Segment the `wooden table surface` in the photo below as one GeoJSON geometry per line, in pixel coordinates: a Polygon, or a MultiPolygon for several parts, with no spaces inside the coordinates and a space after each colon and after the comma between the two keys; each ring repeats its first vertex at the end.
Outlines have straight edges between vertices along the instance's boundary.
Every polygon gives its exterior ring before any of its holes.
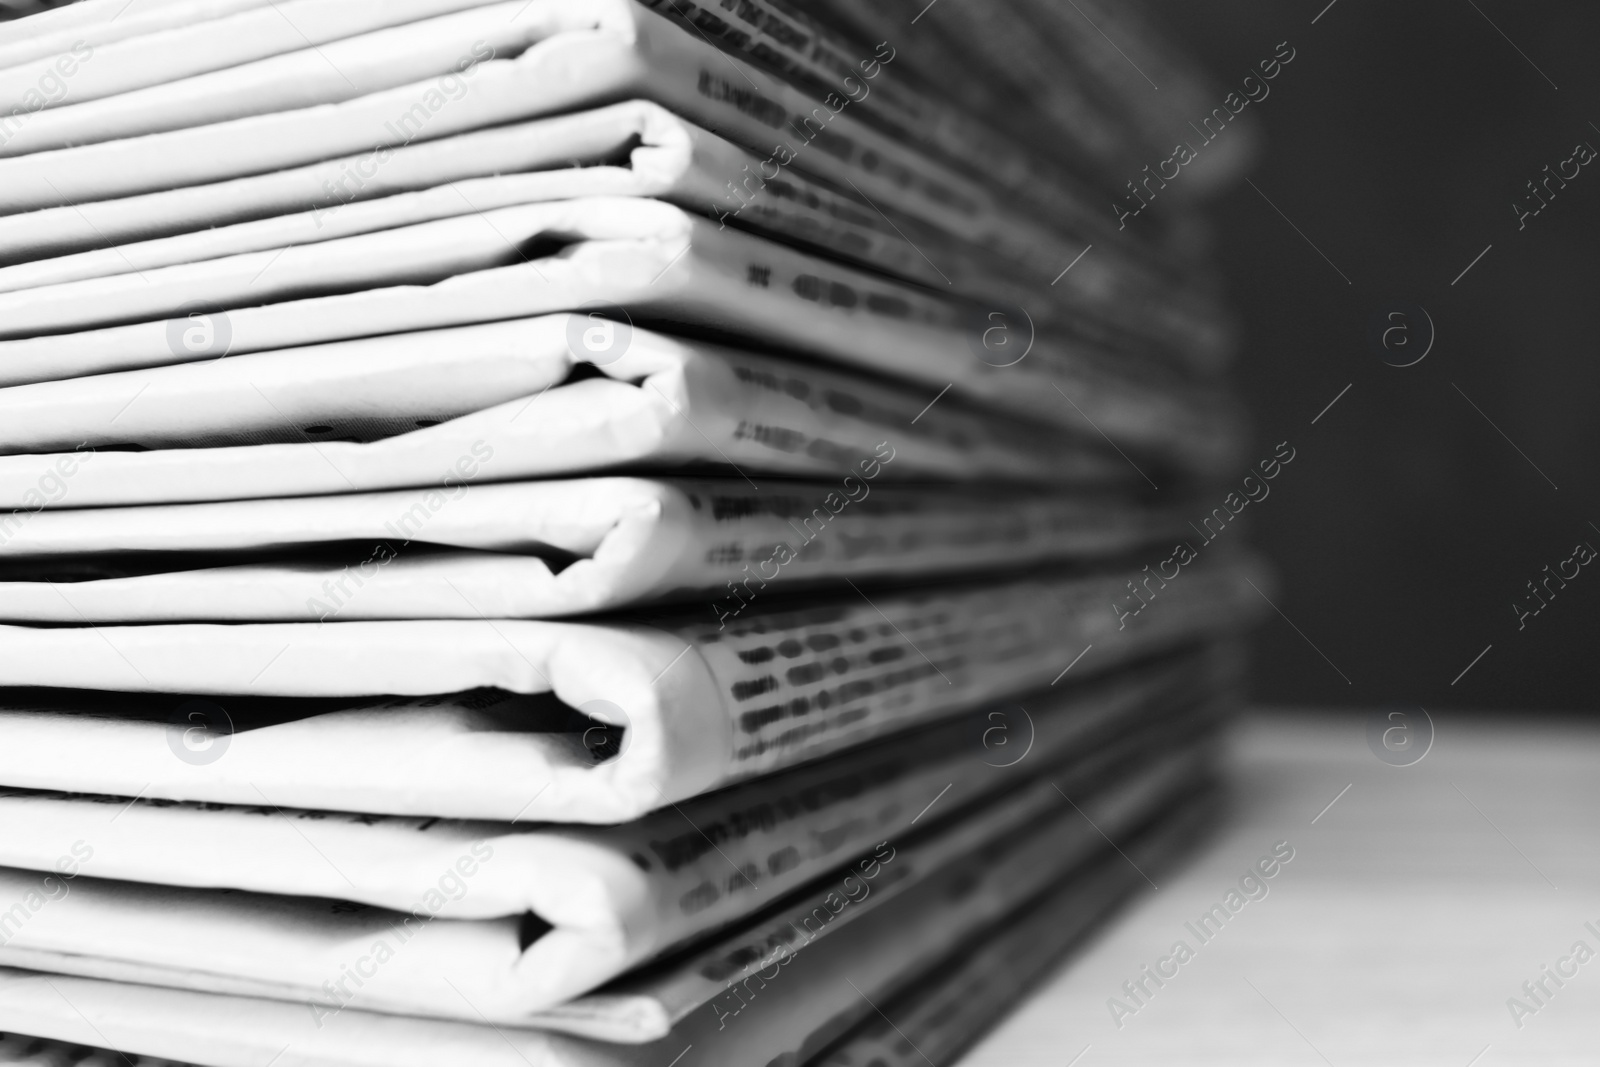
{"type": "Polygon", "coordinates": [[[1116,1064],[1176,1064],[1489,1067],[1600,1063],[1600,901],[1600,725],[1573,719],[1435,713],[1433,746],[1409,767],[1386,764],[1368,743],[1368,712],[1253,714],[1238,730],[1233,748],[1235,791],[1232,814],[1210,842],[1137,899],[961,1061],[962,1067],[1101,1067],[1116,1064]],[[1220,902],[1258,859],[1286,840],[1295,856],[1238,908],[1204,945],[1187,926],[1220,902]],[[1121,987],[1171,952],[1180,939],[1194,952],[1160,988],[1147,978],[1140,1006],[1121,987]],[[1113,1018],[1112,996],[1134,1011],[1113,1018]],[[1543,966],[1571,972],[1557,985],[1543,966]]]}

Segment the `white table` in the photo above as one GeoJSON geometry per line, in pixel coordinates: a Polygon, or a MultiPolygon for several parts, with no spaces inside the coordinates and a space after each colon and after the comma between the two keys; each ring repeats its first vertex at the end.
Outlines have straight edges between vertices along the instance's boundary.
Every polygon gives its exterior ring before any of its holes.
{"type": "Polygon", "coordinates": [[[1236,789],[1231,817],[1211,842],[1133,903],[962,1060],[962,1067],[1106,1067],[1113,1064],[1333,1065],[1437,1065],[1441,1067],[1600,1064],[1600,937],[1584,925],[1600,930],[1600,725],[1576,720],[1434,714],[1436,740],[1421,762],[1401,768],[1381,762],[1367,746],[1364,711],[1341,714],[1254,714],[1238,732],[1234,753],[1236,789]],[[1296,855],[1268,884],[1268,895],[1243,906],[1206,945],[1185,927],[1222,899],[1252,863],[1286,839],[1296,855]],[[1164,956],[1179,938],[1196,951],[1176,974],[1118,1027],[1107,1004],[1142,968],[1164,956]],[[1514,996],[1533,1006],[1521,987],[1567,955],[1580,939],[1597,953],[1559,987],[1546,977],[1550,998],[1518,1027],[1506,1002],[1514,996]]]}

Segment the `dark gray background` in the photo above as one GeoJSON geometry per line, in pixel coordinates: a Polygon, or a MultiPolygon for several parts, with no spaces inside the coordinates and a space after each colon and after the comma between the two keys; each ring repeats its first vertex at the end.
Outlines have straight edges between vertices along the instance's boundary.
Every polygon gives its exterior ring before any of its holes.
{"type": "Polygon", "coordinates": [[[1245,332],[1236,378],[1254,413],[1260,455],[1285,438],[1299,451],[1265,503],[1249,509],[1251,539],[1274,559],[1284,582],[1276,604],[1304,637],[1275,615],[1258,637],[1257,700],[1309,704],[1398,702],[1428,706],[1582,709],[1595,707],[1600,668],[1595,611],[1600,602],[1600,565],[1590,565],[1520,632],[1511,603],[1585,538],[1599,549],[1600,492],[1593,460],[1600,442],[1595,352],[1600,316],[1600,160],[1589,166],[1519,233],[1511,203],[1581,140],[1600,148],[1599,4],[1493,0],[1339,0],[1312,25],[1327,0],[1150,0],[1173,34],[1227,87],[1286,39],[1299,53],[1254,111],[1267,135],[1252,179],[1212,205],[1225,281],[1245,332]],[[1437,325],[1437,342],[1424,362],[1401,370],[1384,365],[1367,342],[1370,316],[1395,300],[1422,305],[1437,325]],[[1313,427],[1310,421],[1350,382],[1352,389],[1313,427]],[[1491,242],[1493,248],[1453,287],[1451,282],[1491,242]],[[1451,681],[1491,643],[1492,647],[1456,685],[1451,681]],[[1269,197],[1305,236],[1298,234],[1260,195],[1269,197]]]}

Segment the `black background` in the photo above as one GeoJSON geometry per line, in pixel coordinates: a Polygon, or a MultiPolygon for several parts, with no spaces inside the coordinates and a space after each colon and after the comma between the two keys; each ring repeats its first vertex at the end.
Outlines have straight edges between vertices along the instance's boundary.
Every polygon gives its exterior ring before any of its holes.
{"type": "Polygon", "coordinates": [[[1600,549],[1596,340],[1600,317],[1600,160],[1587,168],[1520,232],[1511,204],[1582,140],[1600,149],[1600,5],[1470,0],[1339,0],[1318,18],[1327,0],[1151,0],[1168,29],[1226,88],[1286,39],[1298,52],[1254,111],[1267,136],[1251,178],[1210,205],[1224,280],[1244,330],[1236,380],[1253,410],[1260,458],[1285,439],[1299,452],[1266,501],[1249,509],[1250,536],[1275,562],[1283,581],[1274,615],[1258,635],[1256,698],[1267,703],[1336,704],[1396,702],[1444,707],[1586,709],[1596,706],[1600,565],[1590,565],[1520,631],[1512,603],[1585,539],[1600,549]],[[1438,333],[1429,357],[1408,369],[1386,366],[1368,341],[1369,321],[1396,300],[1425,307],[1438,333]],[[1353,388],[1313,426],[1310,421],[1349,383],[1353,388]],[[1455,285],[1450,283],[1490,244],[1489,252],[1455,285]],[[1491,644],[1489,651],[1453,686],[1462,669],[1491,644]]]}

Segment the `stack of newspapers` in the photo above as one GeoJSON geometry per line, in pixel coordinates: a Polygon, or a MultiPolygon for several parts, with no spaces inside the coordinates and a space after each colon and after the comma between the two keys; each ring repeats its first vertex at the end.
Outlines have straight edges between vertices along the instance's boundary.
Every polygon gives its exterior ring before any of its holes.
{"type": "Polygon", "coordinates": [[[1216,818],[1220,728],[1241,697],[1241,634],[1261,612],[1268,576],[1227,532],[1244,428],[1221,375],[1230,351],[1192,195],[1228,167],[1152,187],[1141,171],[1186,106],[1205,111],[1205,88],[1123,4],[809,0],[89,0],[0,24],[0,1032],[0,1063],[184,1062],[224,1067],[559,1067],[946,1063],[1216,818]]]}

